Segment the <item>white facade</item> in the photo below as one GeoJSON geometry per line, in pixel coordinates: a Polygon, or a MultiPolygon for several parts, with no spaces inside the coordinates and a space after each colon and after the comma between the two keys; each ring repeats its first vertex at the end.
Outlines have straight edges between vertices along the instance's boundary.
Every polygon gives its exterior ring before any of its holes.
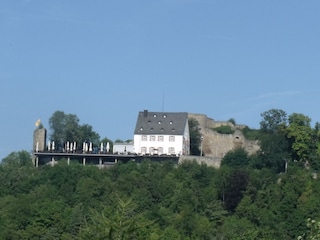
{"type": "Polygon", "coordinates": [[[190,155],[190,142],[188,120],[186,113],[167,113],[149,112],[145,111],[139,113],[138,119],[134,136],[134,153],[141,155],[190,155]]]}
{"type": "Polygon", "coordinates": [[[134,153],[134,148],[133,143],[114,143],[113,146],[113,154],[130,154],[134,153]]]}
{"type": "Polygon", "coordinates": [[[164,154],[167,155],[183,155],[184,151],[183,150],[183,141],[184,137],[183,136],[171,135],[135,135],[134,138],[134,152],[140,155],[146,155],[144,154],[155,155],[155,154],[160,155],[164,154]]]}

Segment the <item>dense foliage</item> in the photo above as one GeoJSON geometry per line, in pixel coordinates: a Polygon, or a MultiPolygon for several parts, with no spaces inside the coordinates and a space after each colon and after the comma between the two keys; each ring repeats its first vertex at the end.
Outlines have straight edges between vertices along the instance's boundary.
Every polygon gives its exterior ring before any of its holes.
{"type": "Polygon", "coordinates": [[[189,129],[190,139],[190,155],[197,155],[197,157],[200,153],[201,137],[201,135],[199,126],[199,122],[196,119],[192,118],[188,120],[189,129]]]}
{"type": "MultiPolygon", "coordinates": [[[[50,135],[50,140],[55,142],[57,149],[61,150],[64,146],[65,142],[69,141],[70,142],[75,142],[79,143],[88,142],[92,142],[94,147],[99,147],[99,142],[100,138],[99,134],[94,131],[92,127],[88,124],[84,124],[80,125],[80,121],[76,115],[72,114],[67,114],[62,111],[55,111],[49,120],[49,125],[51,134],[50,135]]],[[[82,145],[76,147],[81,150],[82,145]]]]}
{"type": "Polygon", "coordinates": [[[69,165],[63,160],[53,167],[49,166],[34,169],[30,155],[26,152],[12,153],[1,162],[0,169],[0,239],[294,239],[300,236],[305,236],[310,231],[306,222],[307,218],[320,219],[320,212],[317,201],[320,197],[320,181],[314,177],[314,172],[293,162],[289,166],[286,174],[277,174],[266,168],[259,170],[248,166],[251,159],[243,151],[239,150],[229,154],[226,158],[226,162],[233,165],[232,157],[242,162],[231,168],[227,163],[219,169],[209,167],[192,162],[183,163],[177,166],[170,162],[163,163],[151,162],[147,160],[139,164],[131,162],[125,164],[119,163],[113,167],[101,170],[94,166],[69,165]]]}
{"type": "Polygon", "coordinates": [[[258,129],[251,129],[247,126],[245,126],[245,127],[241,129],[241,131],[247,140],[258,140],[260,135],[260,130],[258,129]]]}
{"type": "MultiPolygon", "coordinates": [[[[53,167],[47,165],[35,169],[30,155],[27,151],[14,152],[3,159],[0,165],[0,239],[60,239],[64,240],[81,239],[214,239],[222,240],[246,239],[320,239],[320,211],[319,207],[320,191],[320,181],[317,174],[320,164],[320,123],[311,126],[311,119],[304,115],[295,113],[287,116],[283,110],[272,109],[262,114],[261,129],[253,131],[245,129],[259,140],[261,150],[255,155],[249,155],[241,148],[234,149],[225,155],[219,169],[200,165],[195,162],[187,162],[177,165],[170,162],[152,162],[147,159],[141,163],[131,162],[124,164],[120,162],[111,168],[99,169],[95,166],[83,166],[79,164],[67,165],[67,161],[61,160],[53,167]]],[[[201,140],[197,120],[189,121],[192,146],[196,152],[201,140]]],[[[61,116],[76,120],[73,116],[65,116],[61,116]]],[[[84,125],[80,132],[86,132],[84,125]]],[[[92,132],[90,127],[87,132],[92,132]]]]}

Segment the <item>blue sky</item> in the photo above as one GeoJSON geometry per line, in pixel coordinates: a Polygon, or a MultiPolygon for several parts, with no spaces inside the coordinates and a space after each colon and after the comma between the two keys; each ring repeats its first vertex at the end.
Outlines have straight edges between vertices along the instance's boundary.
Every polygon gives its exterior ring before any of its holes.
{"type": "Polygon", "coordinates": [[[259,128],[260,114],[272,108],[282,109],[288,113],[301,113],[310,117],[314,123],[320,120],[320,113],[318,109],[320,89],[319,73],[320,69],[320,1],[285,0],[281,1],[245,0],[126,0],[57,0],[53,1],[35,0],[1,0],[0,5],[0,107],[1,111],[0,128],[0,160],[13,151],[31,150],[34,124],[38,118],[48,128],[48,120],[56,110],[77,115],[81,124],[89,124],[102,138],[119,139],[132,139],[138,112],[143,110],[200,113],[219,121],[234,118],[237,123],[245,124],[252,128],[259,128]]]}

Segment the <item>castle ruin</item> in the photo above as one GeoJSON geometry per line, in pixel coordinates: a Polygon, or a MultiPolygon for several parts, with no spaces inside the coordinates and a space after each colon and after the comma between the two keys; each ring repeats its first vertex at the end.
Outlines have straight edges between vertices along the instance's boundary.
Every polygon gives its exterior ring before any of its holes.
{"type": "Polygon", "coordinates": [[[209,157],[216,159],[222,159],[226,153],[230,151],[240,147],[244,149],[251,155],[257,152],[260,148],[257,140],[247,140],[243,134],[241,130],[247,126],[243,125],[235,125],[231,122],[227,121],[215,121],[214,119],[210,118],[203,114],[193,114],[189,113],[188,116],[190,120],[192,118],[198,121],[199,125],[199,130],[203,138],[202,143],[202,151],[204,156],[209,157]],[[221,134],[213,129],[222,126],[230,126],[234,133],[230,134],[221,134]]]}

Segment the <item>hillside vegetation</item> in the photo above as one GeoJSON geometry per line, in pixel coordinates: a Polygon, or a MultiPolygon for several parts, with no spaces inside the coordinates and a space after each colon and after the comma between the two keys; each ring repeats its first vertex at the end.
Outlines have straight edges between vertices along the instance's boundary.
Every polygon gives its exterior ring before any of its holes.
{"type": "Polygon", "coordinates": [[[320,181],[317,174],[320,162],[320,126],[317,122],[314,127],[310,126],[311,119],[304,115],[294,113],[287,118],[286,113],[281,110],[273,109],[262,114],[261,129],[253,132],[259,139],[262,150],[255,155],[249,156],[246,151],[240,148],[226,154],[222,161],[220,170],[193,162],[188,162],[180,164],[152,162],[147,159],[141,163],[131,162],[124,164],[120,162],[108,169],[99,169],[95,166],[67,165],[67,161],[63,160],[53,167],[49,166],[34,168],[30,154],[26,151],[14,152],[3,159],[0,165],[0,239],[120,239],[218,239],[222,240],[235,239],[283,239],[319,239],[320,230],[319,226],[320,214],[319,204],[320,194],[320,181]]]}
{"type": "Polygon", "coordinates": [[[163,164],[146,161],[139,164],[132,162],[125,164],[120,163],[109,169],[101,170],[94,166],[68,165],[63,161],[54,167],[48,166],[37,169],[31,165],[26,152],[13,153],[0,164],[0,239],[294,239],[309,231],[305,221],[310,217],[320,220],[320,212],[317,201],[320,197],[320,187],[319,180],[313,177],[312,172],[294,163],[290,164],[285,174],[277,174],[266,168],[259,170],[249,167],[251,159],[240,149],[225,156],[225,164],[219,169],[193,163],[184,163],[178,166],[168,162],[163,164]],[[235,159],[241,162],[236,165],[232,163],[235,159]]]}

